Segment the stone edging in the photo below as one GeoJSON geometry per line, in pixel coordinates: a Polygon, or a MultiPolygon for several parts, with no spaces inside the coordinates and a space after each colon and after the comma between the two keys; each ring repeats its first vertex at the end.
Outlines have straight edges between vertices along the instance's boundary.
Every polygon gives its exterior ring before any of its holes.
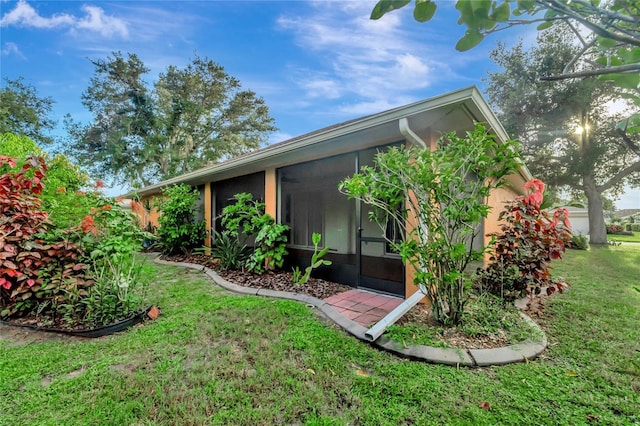
{"type": "Polygon", "coordinates": [[[153,261],[159,264],[184,267],[202,271],[219,286],[227,290],[240,294],[279,298],[299,301],[314,306],[335,323],[360,340],[366,342],[393,353],[413,359],[439,364],[474,367],[497,365],[503,365],[533,359],[545,350],[548,344],[547,338],[543,330],[528,316],[521,312],[520,316],[532,327],[538,331],[542,337],[539,342],[528,340],[524,342],[504,347],[489,349],[468,349],[440,348],[422,345],[403,345],[384,336],[379,337],[376,341],[371,342],[365,337],[365,333],[368,329],[344,316],[323,300],[304,294],[247,287],[242,286],[226,281],[211,269],[201,265],[182,262],[172,262],[160,259],[157,254],[153,261]]]}

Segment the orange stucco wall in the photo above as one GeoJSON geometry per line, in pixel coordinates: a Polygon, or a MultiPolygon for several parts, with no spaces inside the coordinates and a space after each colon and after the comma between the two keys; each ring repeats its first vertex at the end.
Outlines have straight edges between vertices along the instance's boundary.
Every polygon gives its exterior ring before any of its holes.
{"type": "Polygon", "coordinates": [[[205,246],[211,247],[212,215],[211,206],[212,208],[212,198],[211,183],[204,184],[204,217],[206,225],[207,236],[205,238],[205,246]]]}
{"type": "Polygon", "coordinates": [[[141,222],[144,228],[150,223],[157,228],[159,225],[159,218],[160,214],[154,206],[156,197],[152,196],[146,196],[141,199],[135,212],[141,217],[141,222]],[[147,212],[144,206],[148,201],[152,207],[151,211],[147,212]]]}
{"type": "MultiPolygon", "coordinates": [[[[487,245],[491,241],[491,237],[486,235],[499,232],[500,230],[500,226],[499,215],[503,210],[506,202],[512,201],[518,196],[523,194],[524,189],[525,179],[520,174],[515,174],[507,177],[507,186],[493,190],[490,195],[488,201],[488,205],[492,207],[484,223],[484,244],[487,245]]],[[[488,260],[486,255],[485,257],[485,262],[488,260]]]]}
{"type": "Polygon", "coordinates": [[[277,214],[277,189],[276,168],[269,168],[265,170],[265,212],[275,218],[277,214]]]}

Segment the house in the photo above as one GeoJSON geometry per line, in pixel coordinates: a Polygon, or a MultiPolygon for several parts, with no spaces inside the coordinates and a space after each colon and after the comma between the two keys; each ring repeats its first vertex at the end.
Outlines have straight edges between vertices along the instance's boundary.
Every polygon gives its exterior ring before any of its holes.
{"type": "MultiPolygon", "coordinates": [[[[440,134],[455,130],[461,133],[473,129],[476,122],[483,122],[502,140],[506,140],[507,134],[476,87],[470,87],[439,96],[321,129],[224,162],[203,168],[144,188],[137,193],[144,199],[155,196],[167,185],[183,183],[199,188],[207,229],[216,229],[215,219],[236,192],[249,192],[266,203],[266,211],[280,222],[290,226],[289,245],[289,265],[308,265],[313,249],[311,238],[313,231],[322,234],[322,245],[331,248],[326,258],[333,264],[318,271],[319,277],[357,287],[407,297],[416,291],[411,278],[412,271],[404,267],[399,256],[391,251],[378,226],[368,221],[368,207],[341,194],[337,189],[338,183],[358,170],[363,165],[371,165],[376,152],[395,144],[417,144],[433,150],[440,134]]],[[[498,215],[503,203],[524,192],[524,183],[532,177],[523,164],[518,173],[508,177],[509,188],[493,191],[489,203],[494,207],[483,225],[483,234],[498,231],[498,215]]],[[[158,215],[152,212],[147,219],[155,222],[158,215]]]]}
{"type": "Polygon", "coordinates": [[[570,225],[572,233],[576,235],[581,234],[589,236],[589,222],[588,209],[584,208],[572,207],[567,207],[569,214],[570,225]]]}

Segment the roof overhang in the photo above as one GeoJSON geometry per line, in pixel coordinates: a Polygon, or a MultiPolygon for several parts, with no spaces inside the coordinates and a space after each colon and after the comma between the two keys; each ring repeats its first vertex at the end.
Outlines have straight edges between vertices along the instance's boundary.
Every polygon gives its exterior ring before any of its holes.
{"type": "MultiPolygon", "coordinates": [[[[416,133],[426,132],[443,133],[468,130],[477,122],[485,123],[497,136],[500,141],[508,140],[508,135],[476,87],[472,86],[466,88],[404,106],[332,126],[269,146],[254,152],[184,174],[138,190],[137,194],[143,196],[159,193],[166,186],[183,183],[193,186],[261,171],[271,167],[279,167],[366,148],[404,140],[399,124],[401,119],[405,119],[410,129],[416,133]]],[[[532,177],[524,163],[518,171],[525,182],[532,177]]]]}

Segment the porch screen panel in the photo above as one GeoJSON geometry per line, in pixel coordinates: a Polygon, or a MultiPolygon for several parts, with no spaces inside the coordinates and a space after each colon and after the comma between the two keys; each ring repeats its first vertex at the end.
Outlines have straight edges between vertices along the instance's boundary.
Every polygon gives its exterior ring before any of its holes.
{"type": "Polygon", "coordinates": [[[215,229],[220,232],[221,226],[219,218],[222,213],[223,208],[234,203],[233,198],[235,194],[244,192],[252,194],[254,200],[264,202],[265,190],[265,176],[264,172],[260,172],[212,183],[213,200],[214,204],[212,211],[214,213],[215,229]]]}
{"type": "Polygon", "coordinates": [[[322,235],[321,246],[328,246],[333,251],[340,253],[355,253],[355,202],[339,192],[337,188],[340,181],[353,174],[355,165],[355,154],[347,154],[290,166],[279,169],[280,193],[282,202],[281,213],[282,222],[291,227],[289,242],[292,246],[313,247],[312,236],[314,232],[322,235]]]}

